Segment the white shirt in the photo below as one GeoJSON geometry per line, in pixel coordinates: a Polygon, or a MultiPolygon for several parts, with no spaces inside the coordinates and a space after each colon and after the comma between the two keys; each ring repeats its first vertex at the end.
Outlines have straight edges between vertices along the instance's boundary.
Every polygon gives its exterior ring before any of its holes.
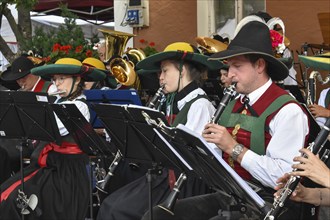
{"type": "MultiPolygon", "coordinates": [[[[188,112],[187,117],[187,121],[185,125],[185,126],[194,131],[200,134],[202,134],[202,130],[203,131],[205,126],[210,120],[215,111],[215,109],[211,102],[207,99],[205,98],[201,98],[192,103],[192,104],[188,112]]],[[[186,96],[182,99],[178,101],[177,105],[179,110],[181,111],[185,104],[195,98],[199,95],[206,95],[206,93],[201,88],[197,88],[191,92],[186,96]]]]}
{"type": "MultiPolygon", "coordinates": [[[[299,150],[304,146],[305,138],[309,131],[308,120],[302,109],[297,104],[289,103],[280,109],[279,111],[269,123],[271,139],[266,150],[266,155],[259,155],[250,150],[247,151],[244,155],[241,162],[241,166],[247,170],[250,174],[264,185],[273,188],[276,184],[277,179],[287,173],[292,171],[293,157],[300,155],[299,150]]],[[[266,84],[256,90],[248,95],[250,101],[250,105],[253,105],[270,86],[272,82],[270,79],[266,84]]]]}
{"type": "MultiPolygon", "coordinates": [[[[58,103],[59,105],[62,104],[75,104],[82,114],[86,119],[88,122],[90,119],[90,114],[89,109],[87,104],[81,101],[80,101],[76,99],[86,99],[86,96],[82,94],[72,101],[64,101],[60,103],[58,103]]],[[[54,113],[58,128],[59,128],[60,135],[63,136],[68,135],[69,133],[62,122],[61,121],[56,114],[57,113],[54,113]]]]}
{"type": "MultiPolygon", "coordinates": [[[[320,94],[320,96],[318,100],[318,105],[322,106],[326,108],[328,107],[326,106],[325,105],[325,100],[327,93],[328,92],[330,88],[328,88],[323,90],[322,90],[320,94]]],[[[323,126],[326,121],[326,118],[324,117],[318,117],[317,116],[316,121],[320,126],[323,126]]]]}

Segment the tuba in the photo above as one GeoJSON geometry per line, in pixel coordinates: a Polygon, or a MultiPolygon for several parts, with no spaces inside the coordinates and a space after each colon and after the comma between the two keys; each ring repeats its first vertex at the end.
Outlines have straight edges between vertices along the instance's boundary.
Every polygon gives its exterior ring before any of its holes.
{"type": "Polygon", "coordinates": [[[105,46],[106,50],[105,57],[106,62],[111,62],[109,63],[111,75],[115,77],[117,81],[123,85],[128,86],[132,86],[137,89],[140,88],[140,82],[138,77],[134,69],[134,63],[123,59],[124,51],[127,43],[130,38],[137,35],[116,31],[112,30],[98,29],[104,35],[105,39],[105,46]]]}

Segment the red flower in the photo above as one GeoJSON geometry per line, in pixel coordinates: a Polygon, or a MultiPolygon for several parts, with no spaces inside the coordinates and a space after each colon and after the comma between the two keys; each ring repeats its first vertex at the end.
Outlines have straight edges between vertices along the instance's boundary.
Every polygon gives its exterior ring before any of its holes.
{"type": "Polygon", "coordinates": [[[143,44],[144,42],[145,44],[145,40],[144,39],[140,39],[139,42],[143,44]]]}
{"type": "Polygon", "coordinates": [[[283,41],[283,36],[276,31],[272,30],[270,30],[270,34],[272,43],[272,48],[274,49],[278,47],[280,43],[281,44],[283,41]]]}
{"type": "Polygon", "coordinates": [[[53,45],[53,52],[55,52],[59,50],[60,50],[61,46],[59,43],[57,43],[53,45]]]}
{"type": "Polygon", "coordinates": [[[92,57],[92,51],[91,50],[87,50],[86,53],[87,58],[88,57],[92,57]]]}
{"type": "Polygon", "coordinates": [[[75,52],[78,53],[82,52],[83,48],[83,47],[84,46],[80,45],[76,47],[75,52]]]}
{"type": "Polygon", "coordinates": [[[149,45],[149,46],[154,47],[155,45],[155,43],[154,42],[150,42],[149,45]]]}

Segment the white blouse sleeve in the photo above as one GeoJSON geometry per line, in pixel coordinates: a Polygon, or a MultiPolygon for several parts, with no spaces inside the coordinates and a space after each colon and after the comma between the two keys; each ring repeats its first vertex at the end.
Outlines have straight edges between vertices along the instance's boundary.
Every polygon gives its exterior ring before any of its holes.
{"type": "Polygon", "coordinates": [[[277,179],[287,173],[292,171],[293,157],[300,155],[299,150],[304,146],[305,138],[309,131],[308,124],[308,120],[306,115],[298,105],[293,103],[290,103],[283,107],[270,122],[270,134],[272,137],[266,150],[266,155],[259,155],[249,150],[245,154],[241,162],[242,167],[246,169],[250,174],[264,185],[273,188],[276,184],[277,179]]]}
{"type": "MultiPolygon", "coordinates": [[[[86,119],[88,122],[90,119],[90,114],[89,109],[87,104],[81,101],[77,100],[73,101],[67,101],[60,103],[63,104],[75,104],[82,114],[86,119]]],[[[60,135],[63,136],[68,135],[69,133],[62,122],[61,121],[54,112],[58,128],[59,128],[60,135]]]]}

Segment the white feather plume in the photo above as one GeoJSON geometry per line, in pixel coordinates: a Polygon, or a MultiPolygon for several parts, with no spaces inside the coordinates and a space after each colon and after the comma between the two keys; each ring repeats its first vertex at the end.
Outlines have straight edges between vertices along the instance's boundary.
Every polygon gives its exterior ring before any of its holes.
{"type": "Polygon", "coordinates": [[[241,29],[244,26],[248,23],[252,21],[258,21],[265,24],[266,25],[267,25],[265,21],[261,17],[254,15],[250,15],[245,17],[237,24],[237,26],[235,30],[234,38],[241,29]]]}
{"type": "Polygon", "coordinates": [[[278,17],[274,17],[272,18],[267,22],[267,26],[268,26],[270,30],[273,30],[275,26],[276,25],[280,25],[281,28],[283,33],[283,40],[282,44],[284,42],[285,34],[285,26],[283,21],[278,17]]]}

